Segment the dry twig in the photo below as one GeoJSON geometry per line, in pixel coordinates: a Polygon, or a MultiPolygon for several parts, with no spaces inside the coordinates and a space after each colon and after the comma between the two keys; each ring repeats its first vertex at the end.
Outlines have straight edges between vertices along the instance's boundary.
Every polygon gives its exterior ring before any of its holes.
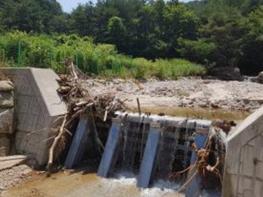
{"type": "MultiPolygon", "coordinates": [[[[54,155],[58,156],[65,148],[65,143],[62,139],[66,139],[66,133],[67,137],[72,136],[72,132],[70,130],[72,123],[79,119],[80,116],[85,113],[89,113],[89,115],[93,117],[94,121],[98,119],[102,120],[105,122],[113,117],[115,112],[119,110],[123,110],[126,108],[123,101],[117,98],[112,94],[104,94],[92,96],[87,89],[82,86],[83,79],[87,78],[73,63],[72,61],[68,60],[65,63],[67,69],[68,75],[61,75],[57,81],[60,86],[57,91],[60,94],[67,105],[67,109],[68,113],[64,117],[63,121],[59,128],[55,128],[57,134],[54,138],[53,142],[49,150],[48,170],[50,169],[56,159],[54,155]]],[[[98,144],[102,149],[103,146],[100,140],[96,139],[99,144],[98,144]]],[[[96,133],[95,136],[99,136],[96,133]]],[[[48,139],[51,140],[52,138],[48,139]]]]}

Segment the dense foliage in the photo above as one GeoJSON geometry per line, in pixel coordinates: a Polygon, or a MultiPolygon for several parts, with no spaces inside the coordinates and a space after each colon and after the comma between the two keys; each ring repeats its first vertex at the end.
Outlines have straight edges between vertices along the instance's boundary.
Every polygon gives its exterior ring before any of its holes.
{"type": "Polygon", "coordinates": [[[118,76],[126,78],[132,77],[139,78],[156,77],[162,79],[175,79],[180,76],[204,75],[206,71],[203,66],[179,59],[171,59],[167,60],[163,59],[158,59],[154,61],[143,59],[145,58],[132,58],[128,56],[119,54],[117,52],[114,45],[106,44],[94,44],[92,39],[88,37],[80,37],[76,35],[68,35],[52,36],[42,35],[38,36],[20,32],[13,32],[0,35],[0,64],[6,64],[18,66],[32,66],[45,68],[50,67],[60,72],[65,72],[64,62],[68,59],[73,59],[80,69],[86,73],[110,77],[118,76]]]}
{"type": "Polygon", "coordinates": [[[120,52],[135,57],[143,57],[147,59],[172,58],[182,58],[197,62],[208,66],[208,68],[226,66],[239,67],[244,74],[256,74],[263,69],[263,0],[206,0],[192,1],[188,3],[180,3],[176,0],[164,1],[166,0],[98,0],[96,4],[90,3],[80,5],[69,14],[63,12],[60,5],[54,0],[0,0],[0,28],[3,31],[18,30],[30,33],[38,33],[53,34],[59,33],[74,34],[85,37],[86,36],[92,37],[95,43],[101,43],[114,44],[120,52]]]}

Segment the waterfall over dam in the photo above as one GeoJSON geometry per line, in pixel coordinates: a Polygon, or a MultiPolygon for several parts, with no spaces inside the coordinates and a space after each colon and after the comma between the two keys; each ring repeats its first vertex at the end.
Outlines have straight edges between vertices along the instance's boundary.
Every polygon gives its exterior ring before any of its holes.
{"type": "MultiPolygon", "coordinates": [[[[117,117],[113,121],[102,158],[99,167],[97,174],[103,177],[111,177],[119,171],[123,171],[130,172],[136,175],[137,179],[137,186],[144,188],[150,187],[155,181],[160,180],[168,181],[170,176],[174,172],[186,169],[195,158],[195,153],[192,153],[191,146],[192,142],[197,141],[198,146],[204,146],[208,134],[211,121],[174,117],[151,115],[143,115],[128,113],[130,114],[119,113],[117,117]]],[[[179,179],[175,182],[182,183],[185,179],[179,179]]]]}

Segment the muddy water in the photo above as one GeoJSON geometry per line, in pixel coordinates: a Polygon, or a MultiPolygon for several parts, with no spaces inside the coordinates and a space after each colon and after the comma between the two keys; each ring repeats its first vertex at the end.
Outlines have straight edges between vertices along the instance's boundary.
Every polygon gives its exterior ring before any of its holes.
{"type": "MultiPolygon", "coordinates": [[[[160,106],[156,106],[154,107],[143,107],[141,108],[142,112],[154,114],[163,114],[172,116],[176,116],[194,118],[201,119],[216,120],[214,119],[231,120],[241,121],[243,120],[250,115],[250,113],[245,111],[239,111],[229,110],[227,111],[223,109],[216,109],[196,108],[188,108],[178,107],[176,108],[172,107],[160,106]]],[[[130,108],[131,111],[136,112],[138,111],[137,107],[134,107],[130,108]]]]}
{"type": "MultiPolygon", "coordinates": [[[[8,191],[3,193],[2,197],[105,197],[159,197],[163,196],[170,197],[168,196],[178,197],[185,196],[177,193],[171,189],[162,189],[158,187],[164,183],[156,183],[156,186],[150,189],[141,190],[136,187],[136,181],[135,177],[125,178],[119,174],[119,177],[112,179],[106,179],[98,177],[94,174],[88,174],[84,175],[81,173],[59,173],[47,178],[45,175],[40,175],[27,182],[17,186],[13,188],[8,191]]],[[[177,187],[172,185],[171,187],[177,187]]]]}

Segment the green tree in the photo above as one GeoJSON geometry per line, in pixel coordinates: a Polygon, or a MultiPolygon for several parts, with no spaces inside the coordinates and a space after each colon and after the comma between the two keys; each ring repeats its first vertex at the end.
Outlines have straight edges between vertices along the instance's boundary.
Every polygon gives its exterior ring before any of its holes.
{"type": "Polygon", "coordinates": [[[96,11],[94,6],[91,2],[84,5],[80,5],[74,10],[73,11],[71,15],[71,31],[74,33],[76,33],[83,36],[89,35],[90,36],[95,36],[96,34],[96,28],[97,16],[96,11]]]}
{"type": "Polygon", "coordinates": [[[246,33],[242,38],[242,42],[241,47],[242,55],[239,61],[239,65],[240,65],[242,71],[247,74],[254,75],[263,70],[263,6],[261,6],[251,13],[247,19],[244,19],[243,26],[245,30],[246,28],[246,33]]]}
{"type": "Polygon", "coordinates": [[[185,6],[181,4],[172,4],[171,6],[167,6],[164,15],[165,26],[166,32],[165,30],[164,36],[165,42],[169,45],[169,49],[168,56],[169,56],[171,57],[177,55],[178,41],[179,38],[190,39],[195,39],[197,35],[198,19],[198,17],[190,10],[185,6]]]}
{"type": "Polygon", "coordinates": [[[108,34],[108,39],[109,43],[114,43],[117,47],[117,48],[121,50],[123,47],[125,43],[126,29],[125,25],[123,24],[123,20],[119,17],[115,16],[110,18],[107,26],[108,34]]]}
{"type": "Polygon", "coordinates": [[[57,28],[58,22],[52,22],[58,20],[60,25],[67,22],[58,16],[63,16],[63,13],[60,4],[54,0],[21,0],[17,1],[13,0],[0,1],[0,12],[2,16],[2,23],[6,30],[14,29],[29,32],[41,32],[50,33],[54,30],[55,31],[60,28],[57,28]]]}

